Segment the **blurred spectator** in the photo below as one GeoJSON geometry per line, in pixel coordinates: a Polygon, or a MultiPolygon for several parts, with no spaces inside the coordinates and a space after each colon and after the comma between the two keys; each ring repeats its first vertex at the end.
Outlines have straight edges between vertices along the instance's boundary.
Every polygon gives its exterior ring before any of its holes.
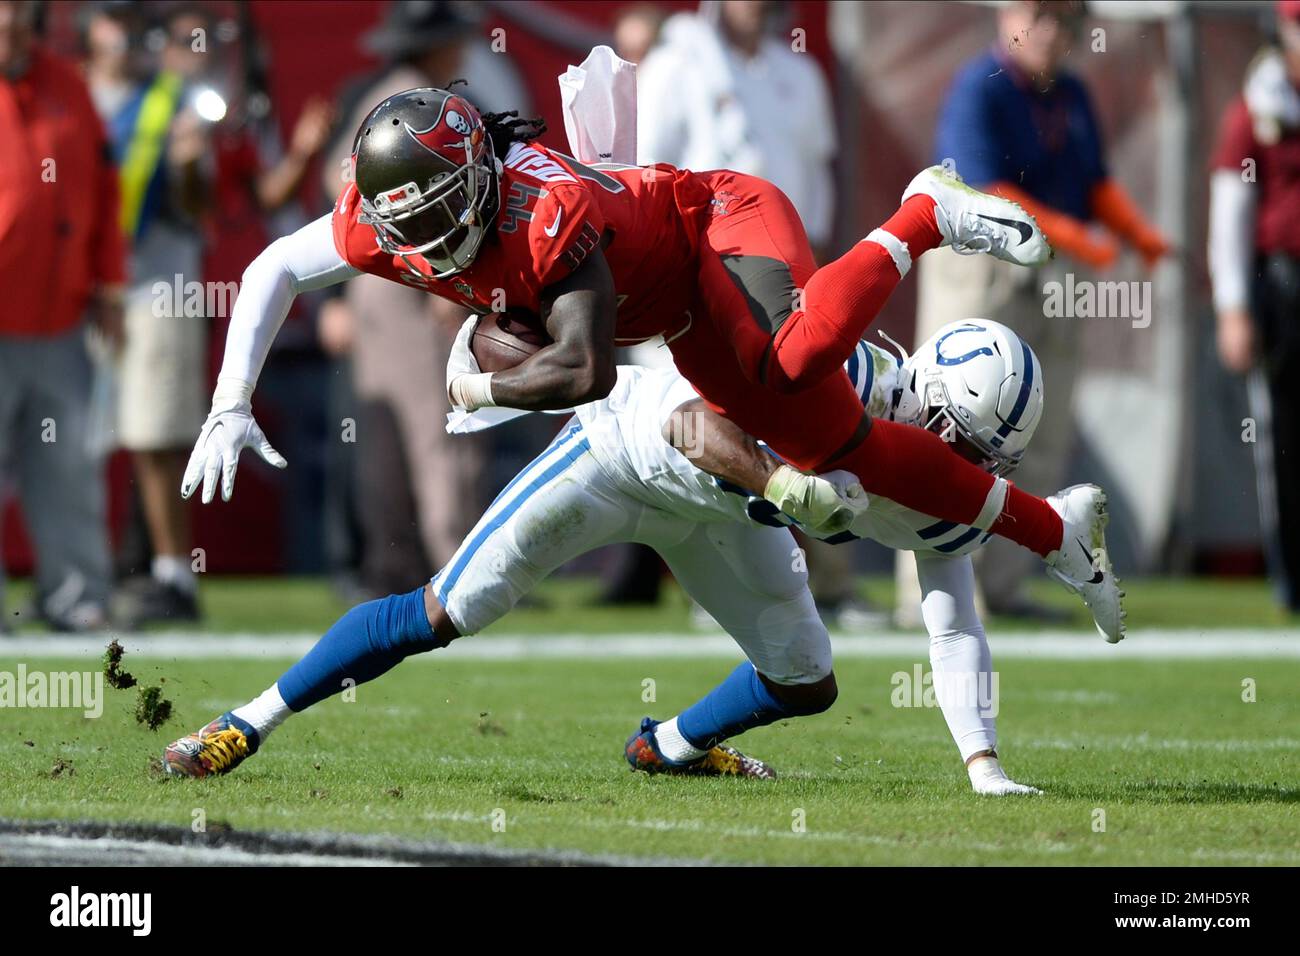
{"type": "Polygon", "coordinates": [[[1276,5],[1280,46],[1265,48],[1249,66],[1241,95],[1230,104],[1223,118],[1211,176],[1209,254],[1220,358],[1229,371],[1250,374],[1248,393],[1256,428],[1254,445],[1262,526],[1279,602],[1293,613],[1300,612],[1300,0],[1284,0],[1276,5]]]}
{"type": "Polygon", "coordinates": [[[110,573],[105,517],[105,488],[100,461],[89,453],[87,438],[91,375],[84,335],[87,315],[113,340],[120,341],[125,258],[119,225],[118,173],[109,161],[105,134],[83,80],[74,66],[53,56],[33,37],[35,3],[0,0],[0,288],[5,292],[0,314],[0,462],[17,480],[23,512],[36,548],[37,613],[57,630],[81,630],[103,626],[110,573]]]}
{"type": "Polygon", "coordinates": [[[630,62],[640,64],[658,41],[665,16],[661,8],[650,3],[637,3],[620,10],[613,25],[613,47],[618,56],[630,62]]]}
{"type": "MultiPolygon", "coordinates": [[[[342,305],[331,305],[321,318],[322,343],[334,356],[350,346],[354,384],[360,404],[357,425],[357,485],[364,544],[362,575],[364,587],[378,595],[411,588],[448,561],[478,515],[486,458],[486,436],[447,436],[443,402],[430,400],[443,394],[446,359],[466,312],[448,301],[369,275],[348,282],[342,305]]],[[[355,131],[372,108],[394,92],[425,86],[445,87],[459,78],[469,82],[465,94],[483,110],[528,109],[527,95],[506,58],[492,53],[464,6],[445,2],[393,3],[381,25],[364,37],[364,48],[386,61],[380,72],[352,85],[339,138],[330,149],[324,171],[326,194],[334,198],[341,189],[355,131]]]]}
{"type": "Polygon", "coordinates": [[[125,187],[122,224],[133,244],[133,287],[128,299],[128,340],[122,363],[118,430],[121,444],[132,452],[139,496],[152,550],[151,575],[128,581],[114,597],[114,616],[128,628],[156,619],[194,619],[198,616],[189,511],[176,492],[191,442],[205,415],[206,359],[209,315],[172,308],[185,300],[173,287],[204,279],[204,224],[221,198],[221,176],[238,179],[235,189],[247,189],[258,212],[276,209],[291,200],[330,125],[328,105],[311,102],[304,110],[290,151],[264,172],[253,149],[240,136],[218,134],[232,123],[238,102],[212,16],[204,6],[184,3],[169,9],[156,35],[162,43],[158,70],[142,80],[121,47],[144,47],[130,8],[117,3],[92,10],[85,27],[88,77],[109,127],[125,187]]]}
{"type": "MultiPolygon", "coordinates": [[[[1005,323],[1033,345],[1042,365],[1046,402],[1034,439],[1034,450],[1012,479],[1036,495],[1057,491],[1064,477],[1075,434],[1071,415],[1080,323],[1045,317],[1041,294],[1043,286],[1083,267],[1106,268],[1117,259],[1117,239],[1133,246],[1150,269],[1169,247],[1107,170],[1099,130],[1089,94],[1080,79],[1061,68],[1083,26],[1086,4],[1072,0],[1017,0],[998,11],[998,39],[994,48],[959,69],[943,105],[936,134],[935,161],[951,165],[970,185],[1015,199],[1034,215],[1058,254],[1053,263],[1029,270],[984,256],[963,256],[942,248],[920,259],[916,341],[924,341],[945,323],[982,316],[1005,323]],[[1094,220],[1104,226],[1109,234],[1092,229],[1094,220]]],[[[1037,563],[1030,553],[997,538],[977,554],[975,564],[984,603],[995,614],[1050,620],[1058,613],[1031,600],[1023,591],[1024,578],[1037,563]]],[[[900,553],[897,613],[902,624],[915,625],[920,602],[912,555],[900,553]]]]}
{"type": "MultiPolygon", "coordinates": [[[[702,3],[698,14],[676,14],[664,23],[659,43],[646,57],[638,72],[638,152],[641,163],[664,162],[692,169],[726,168],[767,178],[787,194],[798,212],[819,261],[827,260],[833,223],[834,193],[831,161],[836,147],[835,128],[827,86],[820,67],[809,53],[794,51],[789,38],[776,35],[775,25],[784,5],[766,0],[722,0],[702,3]]],[[[882,623],[885,618],[854,593],[852,567],[853,549],[806,539],[813,593],[827,622],[857,629],[882,623]]]]}
{"type": "Polygon", "coordinates": [[[130,6],[114,4],[93,8],[85,27],[86,69],[96,101],[107,124],[123,185],[122,227],[132,243],[132,286],[127,297],[126,340],[120,371],[118,438],[131,454],[152,553],[151,574],[127,581],[113,598],[113,618],[129,629],[154,620],[193,620],[199,617],[188,504],[177,493],[192,442],[206,415],[208,318],[204,311],[174,308],[189,301],[175,286],[203,281],[203,223],[220,198],[221,176],[237,180],[233,188],[249,192],[259,213],[270,212],[290,202],[329,132],[333,112],[323,100],[306,104],[288,149],[275,164],[263,170],[254,147],[237,134],[224,136],[219,149],[213,141],[236,101],[211,12],[200,4],[180,4],[169,9],[161,25],[162,48],[157,71],[146,79],[137,76],[129,51],[143,45],[130,6]]]}
{"type": "Polygon", "coordinates": [[[664,23],[661,39],[638,69],[638,150],[641,163],[662,162],[698,170],[725,168],[766,178],[786,193],[798,211],[820,261],[824,259],[833,223],[834,195],[830,164],[835,148],[835,124],[825,80],[812,54],[793,52],[790,41],[770,32],[781,6],[769,0],[722,0],[701,3],[699,14],[675,14],[664,23]]]}

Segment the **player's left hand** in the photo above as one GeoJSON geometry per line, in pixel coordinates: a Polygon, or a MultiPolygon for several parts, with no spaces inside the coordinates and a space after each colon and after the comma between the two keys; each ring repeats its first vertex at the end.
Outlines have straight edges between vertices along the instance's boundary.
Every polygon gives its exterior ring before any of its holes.
{"type": "Polygon", "coordinates": [[[787,465],[781,465],[772,475],[764,491],[764,497],[778,506],[783,512],[797,521],[812,535],[829,536],[848,530],[858,516],[867,510],[869,500],[856,476],[844,471],[830,472],[823,476],[805,474],[787,465]]]}
{"type": "Polygon", "coordinates": [[[202,502],[206,504],[212,501],[219,483],[223,501],[229,501],[233,493],[236,471],[240,454],[245,447],[251,448],[267,463],[279,469],[287,468],[287,461],[271,445],[260,427],[253,418],[250,401],[252,385],[245,386],[242,391],[219,380],[211,411],[192,452],[182,479],[181,494],[187,500],[202,483],[202,502]]]}

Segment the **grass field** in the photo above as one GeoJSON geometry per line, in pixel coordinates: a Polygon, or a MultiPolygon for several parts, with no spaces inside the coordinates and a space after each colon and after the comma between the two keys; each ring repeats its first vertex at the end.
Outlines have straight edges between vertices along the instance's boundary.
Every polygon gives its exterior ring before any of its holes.
{"type": "MultiPolygon", "coordinates": [[[[358,691],[355,703],[332,700],[291,721],[233,776],[210,781],[171,780],[156,772],[161,745],[269,686],[289,660],[126,660],[142,684],[160,681],[177,708],[173,719],[155,734],[134,723],[134,691],[110,692],[102,719],[90,720],[71,710],[12,710],[0,725],[0,818],[152,822],[188,828],[200,809],[213,829],[379,833],[517,849],[563,849],[623,857],[787,864],[1300,864],[1300,659],[1042,661],[1024,656],[998,659],[997,627],[990,629],[1000,682],[1000,751],[1015,778],[1044,788],[1044,797],[998,800],[973,796],[938,710],[891,707],[891,675],[926,659],[923,636],[911,656],[840,660],[840,702],[827,714],[750,732],[740,745],[779,769],[776,782],[650,778],[627,771],[621,745],[644,713],[668,717],[713,685],[731,666],[726,659],[643,658],[459,660],[454,649],[417,659],[358,691]],[[1242,702],[1244,678],[1257,681],[1257,703],[1242,702]],[[656,702],[641,700],[646,678],[655,681],[656,702]]],[[[1145,626],[1285,628],[1258,585],[1145,581],[1130,587],[1134,643],[1145,626]]],[[[207,594],[212,631],[317,631],[338,612],[332,598],[316,582],[213,582],[207,594]]],[[[686,631],[684,603],[637,615],[580,608],[587,585],[564,581],[544,592],[552,607],[517,614],[497,630],[533,634],[686,631]]],[[[28,667],[85,670],[92,661],[44,657],[28,667]]],[[[0,638],[0,672],[20,663],[0,638]]]]}

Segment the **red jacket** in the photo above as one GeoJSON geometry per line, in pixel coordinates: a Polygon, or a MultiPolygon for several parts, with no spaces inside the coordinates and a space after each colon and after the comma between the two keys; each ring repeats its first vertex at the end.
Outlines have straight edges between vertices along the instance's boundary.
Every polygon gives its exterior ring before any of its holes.
{"type": "Polygon", "coordinates": [[[105,133],[83,80],[75,68],[36,45],[28,71],[16,81],[0,76],[0,336],[53,336],[67,331],[81,320],[90,295],[97,285],[125,281],[125,243],[119,225],[118,174],[109,154],[105,133]]]}

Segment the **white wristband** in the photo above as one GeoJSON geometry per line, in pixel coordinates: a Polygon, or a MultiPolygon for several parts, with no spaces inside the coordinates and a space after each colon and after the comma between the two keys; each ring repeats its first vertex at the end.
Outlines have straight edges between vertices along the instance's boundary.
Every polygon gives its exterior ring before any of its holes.
{"type": "Polygon", "coordinates": [[[454,379],[449,390],[449,396],[453,405],[472,411],[479,408],[495,406],[491,390],[491,381],[493,373],[479,373],[475,374],[463,374],[454,379]]]}

